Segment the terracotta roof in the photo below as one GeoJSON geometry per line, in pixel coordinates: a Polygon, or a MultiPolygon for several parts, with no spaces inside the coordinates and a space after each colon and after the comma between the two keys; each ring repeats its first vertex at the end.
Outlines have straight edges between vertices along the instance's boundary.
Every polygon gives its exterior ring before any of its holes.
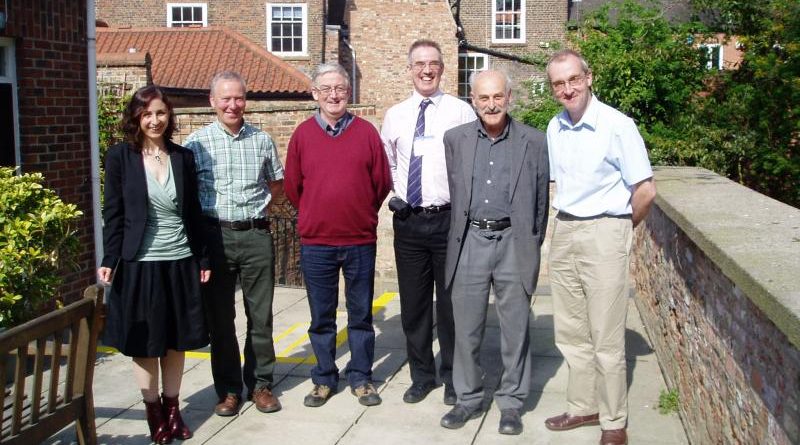
{"type": "Polygon", "coordinates": [[[239,72],[247,82],[249,93],[310,93],[311,86],[310,79],[300,71],[238,33],[223,27],[189,28],[139,28],[123,29],[98,27],[97,32],[97,50],[98,58],[110,53],[129,53],[133,47],[137,53],[149,53],[152,58],[152,77],[155,84],[169,88],[208,90],[210,81],[215,73],[227,69],[239,72]]]}

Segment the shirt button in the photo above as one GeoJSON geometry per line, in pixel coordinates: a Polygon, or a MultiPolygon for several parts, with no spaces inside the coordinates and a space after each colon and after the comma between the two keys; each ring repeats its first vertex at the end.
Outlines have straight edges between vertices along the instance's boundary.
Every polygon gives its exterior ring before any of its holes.
{"type": "Polygon", "coordinates": [[[491,180],[487,180],[487,184],[491,184],[491,180]]]}
{"type": "Polygon", "coordinates": [[[487,199],[486,198],[485,203],[489,203],[489,200],[487,199]]]}
{"type": "Polygon", "coordinates": [[[493,161],[490,161],[489,164],[492,165],[494,164],[493,161]]]}

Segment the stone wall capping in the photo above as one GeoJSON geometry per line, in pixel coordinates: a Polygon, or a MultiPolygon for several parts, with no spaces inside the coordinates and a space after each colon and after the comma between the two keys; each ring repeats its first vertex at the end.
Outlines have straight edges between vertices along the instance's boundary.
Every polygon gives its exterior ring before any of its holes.
{"type": "Polygon", "coordinates": [[[658,192],[655,203],[720,269],[786,336],[795,347],[800,347],[800,210],[770,198],[705,169],[692,167],[656,167],[654,174],[658,192]]]}

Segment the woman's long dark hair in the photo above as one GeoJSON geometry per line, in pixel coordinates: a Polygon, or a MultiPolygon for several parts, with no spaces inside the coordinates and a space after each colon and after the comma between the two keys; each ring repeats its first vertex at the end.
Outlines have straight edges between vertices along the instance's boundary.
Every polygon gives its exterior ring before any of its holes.
{"type": "Polygon", "coordinates": [[[175,130],[175,117],[172,105],[165,93],[158,87],[154,85],[139,88],[134,94],[123,112],[122,125],[122,129],[126,140],[130,143],[139,151],[141,151],[144,137],[140,128],[141,117],[145,108],[149,105],[152,100],[159,99],[166,105],[169,113],[168,123],[163,135],[166,141],[170,141],[175,130]]]}

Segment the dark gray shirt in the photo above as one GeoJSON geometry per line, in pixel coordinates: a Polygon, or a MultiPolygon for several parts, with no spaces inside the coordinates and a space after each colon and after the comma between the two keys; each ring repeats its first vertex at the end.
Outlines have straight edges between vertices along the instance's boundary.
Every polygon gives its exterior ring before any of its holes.
{"type": "Polygon", "coordinates": [[[482,125],[478,126],[478,140],[472,180],[472,200],[470,206],[470,217],[475,220],[498,220],[510,217],[511,206],[510,199],[511,151],[513,149],[509,135],[510,127],[508,123],[502,133],[494,140],[489,138],[482,125]]]}
{"type": "Polygon", "coordinates": [[[325,121],[321,115],[319,109],[315,115],[316,121],[324,131],[332,137],[336,137],[340,135],[352,122],[354,117],[351,113],[347,112],[341,117],[337,121],[333,127],[332,127],[325,121]]]}

